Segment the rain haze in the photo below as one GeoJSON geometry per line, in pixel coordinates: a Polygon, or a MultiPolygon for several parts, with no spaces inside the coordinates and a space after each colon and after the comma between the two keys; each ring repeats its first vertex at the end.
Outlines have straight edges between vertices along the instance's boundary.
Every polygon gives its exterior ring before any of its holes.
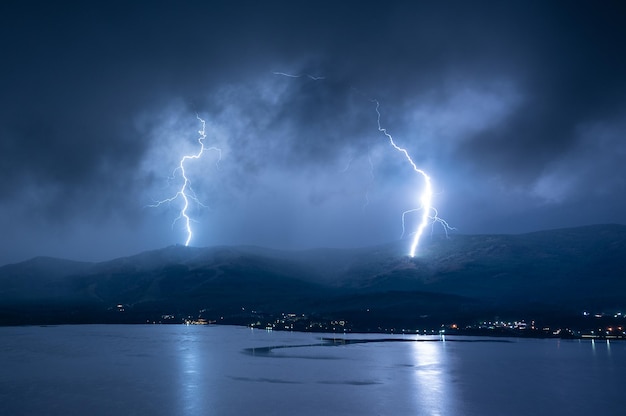
{"type": "MultiPolygon", "coordinates": [[[[193,196],[188,212],[193,221],[192,246],[235,245],[241,244],[290,249],[367,246],[398,240],[402,235],[402,212],[418,207],[424,182],[378,128],[377,103],[381,125],[432,179],[433,203],[441,217],[462,234],[515,233],[601,223],[626,223],[626,55],[626,6],[618,1],[492,2],[228,1],[72,2],[4,1],[0,7],[0,41],[2,53],[0,108],[0,265],[42,255],[94,262],[185,242],[184,221],[178,221],[182,199],[150,207],[175,195],[183,183],[178,166],[183,156],[198,153],[203,119],[206,151],[185,165],[193,196]]],[[[420,214],[407,214],[406,245],[420,214]]]]}

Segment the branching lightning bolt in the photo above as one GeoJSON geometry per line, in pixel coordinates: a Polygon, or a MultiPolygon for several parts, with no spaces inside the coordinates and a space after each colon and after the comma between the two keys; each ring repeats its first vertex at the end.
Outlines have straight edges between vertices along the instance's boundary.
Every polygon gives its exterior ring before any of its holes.
{"type": "Polygon", "coordinates": [[[277,72],[275,71],[271,74],[293,78],[300,78],[304,76],[314,81],[323,80],[326,78],[324,77],[315,76],[308,74],[292,74],[281,72],[277,72]]]}
{"type": "Polygon", "coordinates": [[[201,128],[198,132],[199,136],[198,141],[200,148],[197,153],[189,155],[184,155],[181,159],[178,166],[173,170],[172,177],[175,177],[179,171],[183,181],[179,190],[174,196],[157,202],[149,207],[157,207],[163,204],[172,202],[178,199],[182,199],[182,207],[178,217],[174,219],[173,225],[178,221],[183,219],[187,235],[184,246],[188,246],[192,238],[193,234],[191,227],[192,220],[188,213],[190,201],[192,201],[203,207],[207,207],[199,201],[191,186],[191,182],[187,176],[185,169],[185,163],[192,159],[200,159],[205,151],[216,151],[218,154],[218,164],[221,159],[221,150],[216,147],[205,147],[206,131],[206,122],[197,115],[197,119],[201,122],[201,128]]]}
{"type": "MultiPolygon", "coordinates": [[[[420,221],[414,233],[412,242],[409,253],[409,257],[414,257],[416,253],[421,237],[426,227],[435,223],[439,223],[447,234],[449,230],[455,230],[446,221],[438,216],[438,210],[432,206],[433,195],[432,184],[430,176],[423,170],[417,167],[416,163],[412,159],[407,150],[397,145],[393,138],[381,124],[380,104],[377,99],[370,100],[376,104],[375,110],[377,114],[377,122],[378,130],[388,138],[389,142],[394,149],[403,154],[405,158],[409,163],[414,171],[422,177],[424,181],[424,188],[419,196],[419,206],[402,212],[402,236],[404,236],[406,231],[405,222],[407,214],[421,211],[421,216],[420,221]]],[[[291,74],[283,72],[272,72],[276,75],[292,78],[301,78],[305,76],[314,81],[323,80],[325,77],[318,77],[307,74],[291,74]]],[[[370,173],[373,177],[373,166],[371,158],[368,152],[368,159],[370,166],[370,173]]],[[[346,172],[350,167],[352,160],[351,158],[342,172],[346,172]]],[[[368,192],[366,192],[364,209],[369,203],[368,192]]],[[[355,90],[361,94],[361,91],[355,90]]]]}
{"type": "Polygon", "coordinates": [[[419,242],[425,228],[430,224],[437,223],[441,224],[446,234],[448,230],[453,230],[446,221],[439,217],[437,211],[432,205],[433,193],[431,179],[427,173],[418,167],[412,159],[407,150],[397,145],[392,137],[385,128],[381,127],[381,121],[380,123],[381,114],[379,110],[380,105],[377,100],[372,100],[376,105],[377,120],[378,130],[384,134],[388,138],[389,142],[394,149],[402,153],[411,166],[414,171],[423,177],[424,181],[424,188],[419,198],[420,206],[403,212],[402,217],[402,222],[403,236],[405,233],[405,218],[407,214],[422,210],[421,219],[414,234],[409,254],[410,257],[414,257],[416,253],[419,242]]]}

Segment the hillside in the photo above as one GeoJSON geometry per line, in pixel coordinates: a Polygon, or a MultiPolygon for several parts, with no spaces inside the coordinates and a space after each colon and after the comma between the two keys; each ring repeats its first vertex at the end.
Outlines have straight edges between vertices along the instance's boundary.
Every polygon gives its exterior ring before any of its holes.
{"type": "Polygon", "coordinates": [[[301,251],[283,251],[252,247],[221,247],[199,248],[175,246],[99,263],[88,263],[41,257],[24,262],[0,267],[0,324],[104,322],[149,322],[188,317],[239,323],[285,313],[305,314],[326,319],[345,319],[368,328],[391,323],[408,327],[453,321],[464,322],[495,316],[510,317],[535,317],[552,321],[580,315],[583,310],[604,311],[626,309],[626,225],[599,225],[515,235],[453,235],[448,238],[437,236],[425,240],[420,255],[413,258],[405,256],[406,242],[401,241],[379,246],[354,249],[321,249],[301,251]]]}

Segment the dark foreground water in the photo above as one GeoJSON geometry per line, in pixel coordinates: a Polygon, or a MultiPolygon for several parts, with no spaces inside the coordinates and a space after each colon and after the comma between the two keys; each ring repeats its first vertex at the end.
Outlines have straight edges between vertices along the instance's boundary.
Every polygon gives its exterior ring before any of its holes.
{"type": "Polygon", "coordinates": [[[0,327],[0,415],[392,415],[626,415],[624,380],[626,376],[626,343],[613,341],[464,338],[414,336],[348,335],[349,343],[323,342],[319,334],[260,331],[237,327],[163,326],[100,326],[0,327]],[[384,342],[360,342],[377,340],[388,339],[384,342]]]}

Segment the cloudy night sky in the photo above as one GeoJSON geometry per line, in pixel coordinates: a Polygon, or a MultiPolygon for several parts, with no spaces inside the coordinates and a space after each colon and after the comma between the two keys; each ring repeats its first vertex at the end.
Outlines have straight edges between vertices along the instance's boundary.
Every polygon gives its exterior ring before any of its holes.
{"type": "MultiPolygon", "coordinates": [[[[619,1],[570,2],[520,1],[487,2],[233,1],[66,2],[6,1],[0,7],[1,76],[0,113],[0,265],[40,255],[97,261],[185,242],[184,223],[176,222],[182,199],[151,209],[153,203],[175,195],[183,180],[175,169],[181,157],[199,151],[199,116],[206,121],[206,146],[222,149],[205,151],[203,157],[185,164],[193,191],[202,205],[191,203],[193,246],[250,244],[277,248],[348,247],[375,245],[400,239],[402,232],[402,211],[418,207],[423,182],[378,129],[376,106],[378,100],[381,125],[433,180],[434,207],[461,234],[515,233],[600,223],[626,223],[626,7],[619,1]]],[[[409,234],[420,214],[406,216],[409,234]]]]}

